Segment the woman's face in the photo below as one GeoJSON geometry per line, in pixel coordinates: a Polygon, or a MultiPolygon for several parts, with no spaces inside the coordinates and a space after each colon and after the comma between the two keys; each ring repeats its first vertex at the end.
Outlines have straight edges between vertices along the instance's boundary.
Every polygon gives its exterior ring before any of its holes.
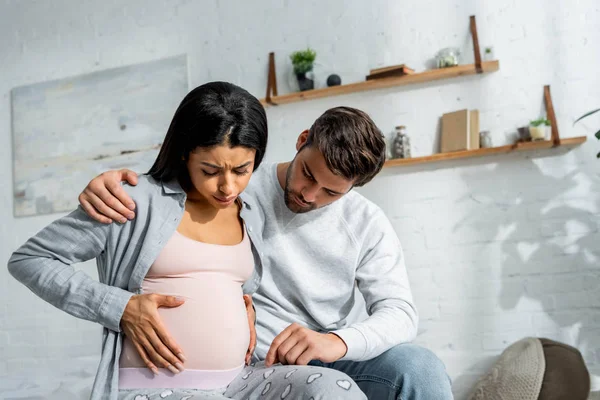
{"type": "Polygon", "coordinates": [[[218,209],[223,209],[232,205],[239,195],[246,187],[252,174],[256,150],[244,147],[230,147],[226,144],[207,148],[199,147],[191,152],[187,161],[187,167],[192,184],[192,188],[188,193],[189,199],[203,200],[218,209]]]}

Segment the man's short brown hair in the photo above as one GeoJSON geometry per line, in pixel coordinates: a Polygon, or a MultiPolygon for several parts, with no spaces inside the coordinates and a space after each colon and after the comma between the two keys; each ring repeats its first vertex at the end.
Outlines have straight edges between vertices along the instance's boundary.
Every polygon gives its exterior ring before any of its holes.
{"type": "Polygon", "coordinates": [[[372,180],[382,168],[385,161],[385,141],[383,135],[372,120],[365,112],[349,107],[337,107],[328,110],[317,119],[310,129],[306,145],[315,147],[323,154],[327,167],[335,174],[354,181],[354,186],[362,186],[372,180]]]}

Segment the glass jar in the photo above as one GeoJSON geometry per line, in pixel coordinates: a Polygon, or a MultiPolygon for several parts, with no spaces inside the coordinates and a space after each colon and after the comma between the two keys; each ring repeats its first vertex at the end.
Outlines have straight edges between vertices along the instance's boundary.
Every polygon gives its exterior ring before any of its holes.
{"type": "Polygon", "coordinates": [[[410,139],[405,131],[405,126],[397,126],[394,131],[394,137],[392,141],[391,154],[393,158],[411,158],[411,150],[410,139]]]}
{"type": "Polygon", "coordinates": [[[442,68],[451,67],[459,65],[459,61],[460,51],[458,48],[452,47],[448,47],[450,48],[445,48],[439,51],[435,56],[437,65],[438,68],[442,68]]]}
{"type": "Polygon", "coordinates": [[[492,142],[491,135],[489,131],[481,131],[480,134],[480,148],[489,148],[493,147],[492,142]]]}

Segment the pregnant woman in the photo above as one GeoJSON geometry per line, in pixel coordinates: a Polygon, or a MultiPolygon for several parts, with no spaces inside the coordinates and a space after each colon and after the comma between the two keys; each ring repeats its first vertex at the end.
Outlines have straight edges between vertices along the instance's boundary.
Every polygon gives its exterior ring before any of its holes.
{"type": "Polygon", "coordinates": [[[267,144],[266,114],[259,101],[243,89],[229,83],[215,82],[197,87],[185,97],[176,111],[156,161],[148,173],[142,176],[137,186],[125,188],[135,202],[136,218],[121,224],[103,224],[95,221],[80,208],[47,226],[15,252],[9,261],[10,273],[43,299],[74,316],[104,325],[101,359],[90,399],[129,400],[230,398],[235,399],[365,399],[364,395],[347,376],[336,371],[322,368],[277,365],[266,369],[262,363],[246,366],[244,362],[250,342],[250,331],[242,292],[253,293],[260,281],[259,234],[263,224],[250,198],[242,194],[253,172],[261,163],[267,144]],[[76,263],[95,258],[97,262],[99,282],[71,266],[76,263]]]}

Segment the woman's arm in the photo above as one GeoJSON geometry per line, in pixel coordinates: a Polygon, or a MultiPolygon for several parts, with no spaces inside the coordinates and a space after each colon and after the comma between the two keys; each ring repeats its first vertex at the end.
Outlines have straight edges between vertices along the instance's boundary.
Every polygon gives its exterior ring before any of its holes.
{"type": "Polygon", "coordinates": [[[120,323],[123,312],[132,294],[126,290],[96,281],[82,271],[74,270],[72,264],[89,260],[98,256],[104,251],[110,226],[99,223],[90,218],[82,209],[79,208],[66,216],[55,221],[42,230],[14,252],[9,261],[8,266],[10,273],[37,295],[54,306],[76,317],[99,323],[114,331],[120,331],[120,323]]]}
{"type": "Polygon", "coordinates": [[[177,307],[185,301],[170,296],[155,294],[134,295],[126,290],[96,281],[82,271],[75,270],[71,265],[98,257],[105,249],[110,229],[119,229],[119,225],[107,225],[96,221],[89,216],[80,207],[68,215],[55,221],[30,239],[11,255],[8,265],[10,273],[37,295],[54,306],[76,317],[99,323],[111,330],[118,332],[122,331],[130,338],[144,362],[154,373],[158,373],[157,367],[169,368],[174,374],[183,369],[184,356],[181,349],[166,329],[157,311],[159,307],[177,307]]]}

